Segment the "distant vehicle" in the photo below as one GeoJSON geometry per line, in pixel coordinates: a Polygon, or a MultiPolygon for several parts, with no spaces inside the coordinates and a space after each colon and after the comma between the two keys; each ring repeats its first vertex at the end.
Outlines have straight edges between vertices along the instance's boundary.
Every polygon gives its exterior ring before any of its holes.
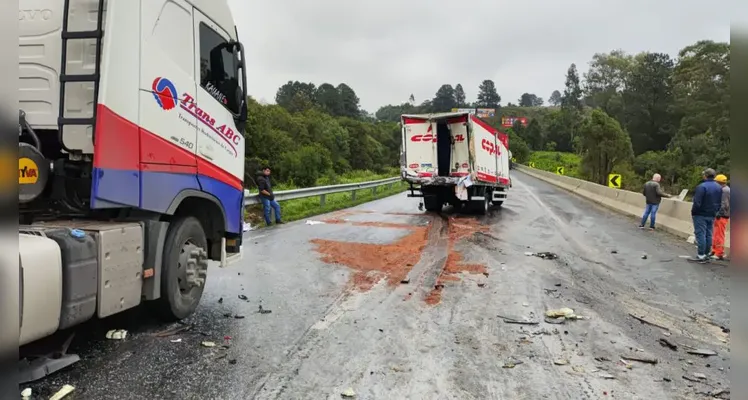
{"type": "Polygon", "coordinates": [[[410,184],[409,197],[423,197],[423,205],[427,211],[440,211],[445,203],[457,207],[467,206],[471,209],[480,213],[486,213],[491,203],[501,205],[506,198],[511,184],[509,173],[510,154],[508,150],[508,136],[494,128],[470,112],[454,112],[437,114],[401,115],[402,137],[401,177],[410,184]]]}
{"type": "MultiPolygon", "coordinates": [[[[19,4],[20,88],[19,135],[19,210],[20,346],[95,318],[103,318],[146,303],[167,320],[184,319],[196,310],[205,286],[209,259],[226,266],[242,258],[245,146],[243,132],[247,120],[245,56],[227,0],[21,0],[19,4]]],[[[33,380],[78,361],[66,357],[38,359],[21,371],[21,380],[33,380]]]]}

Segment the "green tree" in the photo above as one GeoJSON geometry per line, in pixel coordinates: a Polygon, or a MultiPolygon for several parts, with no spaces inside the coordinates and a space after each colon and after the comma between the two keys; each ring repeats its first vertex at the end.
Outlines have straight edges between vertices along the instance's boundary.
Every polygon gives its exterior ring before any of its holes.
{"type": "Polygon", "coordinates": [[[342,83],[337,86],[337,90],[339,94],[341,105],[341,115],[347,117],[356,118],[360,116],[360,99],[356,94],[354,90],[344,83],[342,83]]]}
{"type": "Polygon", "coordinates": [[[608,114],[623,123],[623,116],[624,108],[622,94],[634,66],[635,62],[634,58],[621,50],[615,50],[609,53],[598,53],[594,54],[587,73],[585,73],[584,102],[592,108],[600,108],[608,114]]]}
{"type": "Polygon", "coordinates": [[[319,178],[327,173],[332,167],[330,151],[318,144],[314,144],[301,147],[295,150],[284,153],[281,158],[280,162],[282,178],[295,184],[301,187],[308,187],[313,186],[319,178]]]}
{"type": "Polygon", "coordinates": [[[560,106],[562,101],[562,97],[561,93],[557,90],[554,90],[551,94],[548,101],[550,105],[555,106],[560,106]]]}
{"type": "Polygon", "coordinates": [[[645,53],[638,58],[626,81],[626,86],[622,94],[623,101],[625,105],[624,120],[626,128],[630,135],[635,155],[648,151],[665,149],[674,136],[678,122],[677,118],[673,111],[674,98],[672,88],[672,75],[674,68],[674,62],[667,54],[659,53],[645,53]]]}
{"type": "Polygon", "coordinates": [[[328,83],[324,83],[318,87],[315,94],[315,101],[321,108],[323,110],[329,114],[335,116],[339,116],[343,115],[343,106],[340,93],[338,91],[334,86],[328,83]]]}
{"type": "Polygon", "coordinates": [[[443,84],[436,93],[432,101],[432,105],[435,112],[448,112],[457,105],[456,94],[455,90],[452,86],[448,84],[443,84]]]}
{"type": "Polygon", "coordinates": [[[312,83],[304,83],[297,81],[289,81],[279,88],[276,94],[276,103],[282,107],[292,112],[296,112],[305,110],[314,106],[315,102],[316,86],[312,83]]]}
{"type": "Polygon", "coordinates": [[[529,121],[524,137],[530,149],[538,151],[544,149],[544,142],[543,129],[540,123],[537,119],[534,118],[529,121]]]}
{"type": "Polygon", "coordinates": [[[580,86],[580,81],[576,66],[573,62],[567,71],[565,88],[561,104],[563,108],[571,110],[582,111],[582,103],[581,99],[583,94],[582,90],[580,86]]]}
{"type": "Polygon", "coordinates": [[[506,133],[509,139],[509,148],[512,153],[512,157],[515,158],[518,163],[524,164],[529,160],[531,151],[528,145],[523,138],[516,133],[513,128],[506,129],[506,133]]]}
{"type": "Polygon", "coordinates": [[[543,99],[538,97],[534,94],[527,93],[523,93],[518,101],[520,107],[538,107],[543,105],[543,99]]]}
{"type": "Polygon", "coordinates": [[[465,107],[466,105],[466,96],[463,88],[461,84],[458,83],[455,87],[455,98],[456,106],[459,107],[465,107]]]}
{"type": "Polygon", "coordinates": [[[479,86],[479,91],[476,104],[478,107],[493,108],[498,108],[501,98],[497,91],[495,84],[492,80],[484,80],[479,86]]]}
{"type": "Polygon", "coordinates": [[[580,148],[582,155],[582,169],[591,181],[601,184],[605,184],[608,176],[618,164],[631,161],[634,157],[630,138],[617,121],[600,109],[596,109],[583,122],[579,130],[580,148]]]}

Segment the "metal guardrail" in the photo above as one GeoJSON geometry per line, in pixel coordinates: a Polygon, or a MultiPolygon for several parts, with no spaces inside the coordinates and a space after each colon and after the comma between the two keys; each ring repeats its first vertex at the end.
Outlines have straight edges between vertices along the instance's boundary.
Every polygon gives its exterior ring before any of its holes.
{"type": "MultiPolygon", "coordinates": [[[[376,193],[377,188],[384,185],[388,185],[388,189],[391,189],[394,184],[402,179],[401,177],[395,177],[380,180],[356,183],[334,185],[288,190],[274,192],[275,200],[281,201],[320,196],[320,205],[325,205],[325,196],[331,194],[345,192],[351,192],[353,201],[356,197],[356,191],[364,189],[372,189],[372,193],[376,193]]],[[[255,204],[261,204],[258,193],[251,193],[246,188],[244,194],[245,200],[245,206],[255,204]]]]}

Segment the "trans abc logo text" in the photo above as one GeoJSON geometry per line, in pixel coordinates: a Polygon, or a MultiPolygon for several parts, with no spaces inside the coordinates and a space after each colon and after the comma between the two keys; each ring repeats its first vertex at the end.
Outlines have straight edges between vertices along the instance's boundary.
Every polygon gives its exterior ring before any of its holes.
{"type": "Polygon", "coordinates": [[[197,106],[194,97],[187,93],[182,94],[182,99],[178,100],[179,96],[175,85],[168,79],[161,77],[156,77],[153,82],[152,87],[154,98],[161,109],[169,111],[175,108],[178,102],[181,108],[193,116],[197,118],[197,120],[219,136],[233,151],[235,156],[238,156],[237,146],[241,143],[242,135],[234,130],[226,124],[216,126],[216,120],[209,113],[197,106]]]}

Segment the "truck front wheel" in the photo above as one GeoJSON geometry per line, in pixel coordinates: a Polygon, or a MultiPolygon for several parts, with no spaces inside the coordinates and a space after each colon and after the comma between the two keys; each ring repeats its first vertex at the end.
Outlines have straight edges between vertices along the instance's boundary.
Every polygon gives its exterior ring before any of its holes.
{"type": "Polygon", "coordinates": [[[183,319],[191,315],[195,310],[202,296],[207,276],[207,241],[205,232],[199,220],[194,217],[181,217],[170,224],[165,241],[162,262],[160,313],[164,319],[173,321],[183,319]]]}

